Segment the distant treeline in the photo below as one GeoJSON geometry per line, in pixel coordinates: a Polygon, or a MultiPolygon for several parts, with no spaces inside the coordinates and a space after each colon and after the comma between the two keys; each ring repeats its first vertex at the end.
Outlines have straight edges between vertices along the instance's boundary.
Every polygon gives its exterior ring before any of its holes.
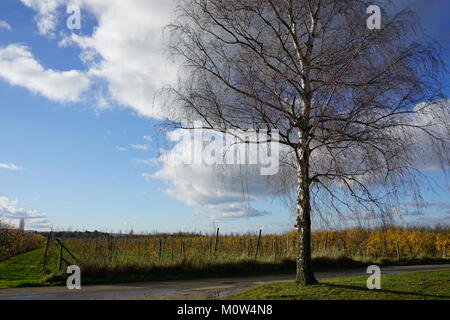
{"type": "MultiPolygon", "coordinates": [[[[202,233],[188,232],[164,233],[135,234],[133,232],[125,233],[113,233],[103,232],[95,230],[96,231],[52,231],[52,236],[62,239],[93,238],[108,236],[109,235],[113,237],[127,237],[131,236],[138,237],[154,238],[169,237],[193,237],[202,236],[202,233]]],[[[43,236],[48,237],[50,231],[44,232],[36,232],[43,236]]]]}

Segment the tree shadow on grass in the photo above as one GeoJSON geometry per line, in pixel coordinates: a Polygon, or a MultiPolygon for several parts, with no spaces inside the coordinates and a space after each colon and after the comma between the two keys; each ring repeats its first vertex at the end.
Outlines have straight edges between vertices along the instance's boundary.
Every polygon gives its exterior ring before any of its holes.
{"type": "Polygon", "coordinates": [[[433,298],[438,299],[436,298],[445,299],[450,299],[450,296],[442,295],[437,295],[439,294],[433,295],[421,293],[399,291],[386,289],[372,290],[365,288],[354,286],[346,285],[342,285],[325,283],[321,283],[321,285],[333,288],[339,288],[344,289],[357,290],[367,292],[371,291],[387,293],[388,294],[393,294],[409,296],[417,296],[427,298],[433,298]]]}

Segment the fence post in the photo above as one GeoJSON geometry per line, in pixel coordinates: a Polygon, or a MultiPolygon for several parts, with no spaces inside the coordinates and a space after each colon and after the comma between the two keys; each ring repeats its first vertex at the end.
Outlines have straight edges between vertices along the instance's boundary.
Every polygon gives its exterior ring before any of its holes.
{"type": "Polygon", "coordinates": [[[400,251],[399,244],[396,240],[396,246],[397,258],[399,261],[400,257],[400,251]]]}
{"type": "Polygon", "coordinates": [[[56,240],[67,253],[77,262],[78,262],[78,260],[74,254],[64,245],[60,239],[56,238],[56,240]]]}
{"type": "Polygon", "coordinates": [[[219,228],[217,228],[216,236],[215,240],[214,253],[214,257],[217,257],[218,242],[219,238],[218,240],[219,234],[219,228]]]}
{"type": "Polygon", "coordinates": [[[62,267],[62,263],[63,247],[61,243],[60,246],[60,247],[58,259],[58,272],[60,272],[62,267]]]}
{"type": "Polygon", "coordinates": [[[112,261],[112,257],[111,242],[111,237],[109,233],[107,235],[107,252],[108,262],[110,265],[112,261]]]}
{"type": "Polygon", "coordinates": [[[289,257],[289,236],[286,236],[286,256],[289,257]]]}
{"type": "Polygon", "coordinates": [[[261,236],[262,231],[260,228],[257,244],[255,256],[255,260],[257,259],[259,251],[260,246],[261,236]]]}
{"type": "Polygon", "coordinates": [[[163,250],[162,245],[162,239],[159,239],[159,264],[161,264],[162,258],[162,254],[163,250]]]}
{"type": "Polygon", "coordinates": [[[182,240],[181,245],[181,258],[184,262],[185,258],[185,247],[184,240],[182,240]]]}
{"type": "Polygon", "coordinates": [[[174,241],[172,237],[171,242],[171,260],[173,263],[174,259],[174,241]]]}
{"type": "Polygon", "coordinates": [[[277,257],[277,251],[276,244],[276,240],[273,240],[272,248],[274,255],[274,260],[276,263],[277,257]]]}
{"type": "Polygon", "coordinates": [[[140,238],[137,238],[138,244],[138,260],[140,263],[141,259],[141,245],[140,238]]]}
{"type": "Polygon", "coordinates": [[[212,237],[209,237],[209,246],[208,244],[209,248],[209,256],[211,260],[212,257],[212,237]]]}
{"type": "Polygon", "coordinates": [[[43,261],[43,268],[44,270],[47,262],[47,258],[48,250],[50,243],[52,234],[52,230],[51,230],[47,238],[46,245],[44,250],[43,261]]]}

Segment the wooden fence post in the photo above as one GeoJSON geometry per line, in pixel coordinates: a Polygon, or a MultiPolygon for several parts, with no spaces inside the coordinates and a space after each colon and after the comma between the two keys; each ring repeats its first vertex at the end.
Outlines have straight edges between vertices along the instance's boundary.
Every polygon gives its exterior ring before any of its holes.
{"type": "Polygon", "coordinates": [[[162,247],[163,243],[162,245],[162,239],[159,239],[159,264],[161,264],[162,258],[163,249],[162,247]]]}
{"type": "Polygon", "coordinates": [[[255,256],[255,260],[257,259],[259,251],[261,239],[261,235],[262,231],[260,228],[257,244],[255,256]]]}
{"type": "Polygon", "coordinates": [[[62,258],[63,252],[63,246],[60,242],[60,247],[58,259],[58,272],[60,272],[62,267],[62,262],[63,256],[62,258]]]}
{"type": "Polygon", "coordinates": [[[214,254],[215,259],[217,256],[218,243],[219,239],[218,236],[219,238],[219,228],[217,228],[216,237],[215,239],[214,254]]]}
{"type": "Polygon", "coordinates": [[[276,240],[273,240],[272,248],[274,256],[274,260],[276,263],[277,257],[277,253],[276,240]]]}
{"type": "Polygon", "coordinates": [[[211,259],[212,255],[212,237],[209,237],[209,256],[211,259]]]}
{"type": "Polygon", "coordinates": [[[171,260],[173,263],[174,259],[174,241],[172,237],[171,242],[171,260]]]}
{"type": "Polygon", "coordinates": [[[181,258],[184,262],[185,258],[185,247],[184,240],[182,240],[181,245],[181,258]]]}
{"type": "Polygon", "coordinates": [[[107,235],[107,252],[108,262],[110,265],[112,261],[112,257],[111,242],[111,237],[109,233],[107,235]]]}
{"type": "Polygon", "coordinates": [[[64,245],[60,239],[56,238],[55,240],[59,243],[66,252],[77,262],[78,262],[78,258],[64,245]]]}
{"type": "Polygon", "coordinates": [[[136,239],[138,240],[138,260],[140,263],[141,259],[141,243],[140,238],[136,239]]]}
{"type": "Polygon", "coordinates": [[[286,236],[286,256],[289,257],[289,236],[286,236]]]}
{"type": "Polygon", "coordinates": [[[42,264],[43,262],[43,268],[44,270],[47,262],[47,258],[48,250],[50,243],[52,235],[52,230],[51,230],[47,238],[46,245],[44,251],[43,260],[42,264]]]}

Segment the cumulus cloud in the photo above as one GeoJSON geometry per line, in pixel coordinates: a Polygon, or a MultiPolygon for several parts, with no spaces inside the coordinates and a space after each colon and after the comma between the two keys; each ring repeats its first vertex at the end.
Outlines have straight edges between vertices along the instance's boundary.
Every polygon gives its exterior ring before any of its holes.
{"type": "Polygon", "coordinates": [[[14,171],[23,170],[23,168],[14,164],[10,163],[11,164],[1,163],[0,164],[0,169],[5,169],[14,171]]]}
{"type": "Polygon", "coordinates": [[[76,45],[82,50],[81,59],[90,67],[89,74],[96,77],[106,85],[109,91],[99,100],[112,102],[131,108],[140,115],[161,119],[168,117],[168,111],[163,109],[162,104],[155,103],[155,93],[165,85],[174,81],[176,73],[174,65],[168,62],[163,51],[163,29],[169,22],[175,4],[175,0],[163,1],[133,0],[134,1],[110,0],[21,0],[25,5],[37,11],[36,21],[41,34],[51,34],[56,31],[59,8],[68,4],[81,6],[81,13],[88,12],[96,17],[98,24],[91,36],[82,36],[75,34],[69,34],[62,30],[64,35],[59,44],[63,46],[76,45]]]}
{"type": "MultiPolygon", "coordinates": [[[[169,132],[168,138],[175,144],[171,150],[165,150],[157,160],[161,164],[161,168],[150,177],[166,181],[170,186],[166,191],[171,196],[191,206],[198,208],[197,212],[209,215],[224,217],[229,216],[251,216],[249,208],[252,201],[256,201],[278,195],[284,186],[284,191],[291,189],[295,186],[295,171],[290,166],[280,167],[280,172],[273,176],[265,177],[261,175],[258,166],[247,165],[243,166],[211,165],[203,165],[191,164],[193,145],[201,145],[202,143],[195,142],[195,135],[191,139],[183,139],[186,133],[181,130],[169,132]]],[[[411,147],[408,164],[425,171],[439,166],[439,159],[433,149],[429,136],[423,134],[422,130],[412,128],[402,133],[411,137],[411,147]]],[[[421,112],[416,114],[411,120],[418,124],[431,122],[437,124],[434,128],[429,127],[433,134],[448,140],[444,129],[439,126],[439,122],[445,122],[441,114],[438,122],[430,114],[421,112]]],[[[377,191],[380,184],[389,183],[383,171],[377,172],[372,171],[357,177],[359,181],[377,191]]],[[[357,150],[350,150],[340,159],[341,169],[345,172],[356,172],[354,166],[361,166],[361,162],[356,161],[360,158],[357,150]]],[[[311,168],[313,174],[330,167],[333,160],[327,156],[327,153],[315,152],[313,156],[311,168]]],[[[392,211],[394,216],[420,216],[422,212],[410,210],[404,210],[399,207],[392,211]]],[[[280,149],[281,162],[292,164],[293,156],[288,150],[280,149]]],[[[335,188],[343,188],[343,186],[330,180],[330,188],[340,194],[335,188]]],[[[141,163],[153,164],[155,159],[141,160],[141,163]]],[[[394,136],[400,133],[393,131],[394,136]]]]}
{"type": "Polygon", "coordinates": [[[426,128],[426,132],[423,130],[419,130],[413,127],[406,128],[397,134],[404,136],[409,136],[411,140],[410,156],[413,161],[413,165],[417,168],[421,170],[434,172],[439,171],[443,168],[449,168],[450,164],[448,159],[450,147],[450,100],[435,101],[433,104],[418,104],[415,108],[415,113],[408,118],[411,124],[426,128]],[[435,143],[438,138],[440,143],[435,143]]]}
{"type": "Polygon", "coordinates": [[[127,151],[127,148],[119,146],[117,146],[115,147],[117,151],[123,152],[127,151]]]}
{"type": "Polygon", "coordinates": [[[58,71],[44,68],[33,56],[28,47],[18,44],[13,44],[6,47],[0,48],[0,78],[4,79],[11,84],[24,87],[33,92],[41,95],[51,100],[66,102],[75,102],[80,100],[81,94],[89,88],[90,84],[90,80],[86,75],[79,71],[74,70],[66,71],[58,71]]]}
{"type": "Polygon", "coordinates": [[[148,182],[152,179],[152,174],[146,173],[142,173],[141,176],[142,177],[148,182]]]}
{"type": "Polygon", "coordinates": [[[65,2],[68,2],[64,0],[20,0],[23,4],[33,9],[37,12],[37,16],[35,18],[38,28],[40,34],[47,35],[53,35],[57,22],[57,8],[65,2]]]}
{"type": "Polygon", "coordinates": [[[8,31],[12,31],[12,27],[11,26],[8,22],[1,20],[0,21],[0,29],[4,29],[8,31]]]}
{"type": "Polygon", "coordinates": [[[168,23],[173,8],[174,1],[149,1],[145,0],[123,1],[97,0],[80,0],[75,2],[95,15],[98,21],[98,26],[92,36],[80,36],[73,34],[70,39],[81,48],[84,53],[95,52],[100,59],[91,69],[90,73],[105,80],[108,85],[110,98],[119,104],[133,108],[138,114],[160,119],[167,117],[167,110],[162,109],[162,105],[154,104],[154,95],[160,88],[174,80],[176,72],[175,67],[167,62],[163,52],[163,27],[168,23]]]}
{"type": "Polygon", "coordinates": [[[129,146],[131,147],[130,148],[137,150],[146,151],[148,151],[149,147],[146,145],[137,144],[133,144],[129,146]]]}
{"type": "MultiPolygon", "coordinates": [[[[195,212],[216,219],[255,217],[270,215],[269,211],[254,209],[253,202],[262,200],[274,195],[272,187],[276,185],[275,181],[278,176],[264,176],[260,174],[260,165],[230,164],[219,165],[215,164],[208,165],[204,164],[190,164],[192,160],[192,146],[201,140],[201,136],[191,136],[195,140],[186,139],[182,131],[178,131],[169,133],[169,137],[175,144],[171,150],[163,150],[160,156],[155,159],[142,160],[139,162],[151,165],[159,164],[160,166],[156,173],[142,175],[147,179],[158,179],[166,182],[170,186],[164,191],[172,197],[181,201],[194,208],[195,212]]],[[[219,150],[226,150],[231,153],[236,151],[235,156],[244,153],[245,145],[237,145],[238,150],[233,150],[226,146],[219,150]]],[[[208,148],[203,148],[204,152],[207,152],[208,148]]]]}
{"type": "Polygon", "coordinates": [[[0,219],[5,222],[14,225],[18,225],[21,218],[25,220],[26,229],[41,230],[49,230],[51,226],[46,214],[35,210],[29,210],[19,207],[17,200],[12,200],[6,197],[0,196],[0,219]]]}

